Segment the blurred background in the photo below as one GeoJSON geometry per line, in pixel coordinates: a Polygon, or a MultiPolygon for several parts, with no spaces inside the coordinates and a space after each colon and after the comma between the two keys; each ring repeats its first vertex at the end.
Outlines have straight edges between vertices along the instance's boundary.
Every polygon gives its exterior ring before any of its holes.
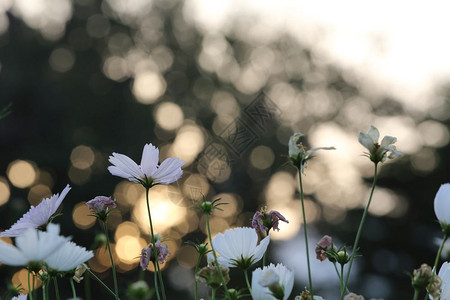
{"type": "MultiPolygon", "coordinates": [[[[0,231],[9,228],[30,206],[55,193],[60,193],[67,183],[73,187],[61,206],[63,216],[56,219],[65,235],[71,235],[76,243],[97,250],[89,265],[112,287],[108,253],[94,244],[95,236],[102,231],[93,217],[89,217],[85,202],[99,195],[114,195],[119,204],[109,221],[122,292],[139,278],[138,255],[149,240],[144,190],[139,186],[113,176],[107,171],[108,157],[113,152],[124,153],[139,163],[144,144],[151,143],[159,147],[162,159],[174,156],[186,161],[183,177],[174,185],[153,187],[150,194],[155,227],[169,246],[171,254],[163,272],[169,299],[193,299],[193,275],[197,253],[184,241],[205,242],[205,222],[201,215],[192,208],[205,194],[209,200],[219,197],[230,204],[211,219],[213,233],[230,227],[249,226],[253,213],[263,206],[278,210],[290,221],[273,234],[269,249],[270,261],[282,263],[295,271],[296,281],[292,297],[308,285],[297,176],[294,168],[285,165],[289,137],[297,130],[305,133],[307,147],[336,146],[336,151],[321,151],[309,162],[303,179],[311,250],[324,234],[332,235],[336,245],[352,244],[369,193],[374,165],[362,155],[365,150],[357,141],[359,131],[366,132],[373,123],[382,134],[398,137],[397,148],[406,156],[382,164],[377,188],[360,244],[362,255],[354,266],[350,289],[367,297],[390,299],[410,299],[413,293],[407,273],[424,263],[433,264],[438,247],[436,240],[442,236],[433,212],[433,199],[440,185],[449,181],[450,62],[447,57],[450,50],[448,8],[443,0],[429,4],[380,1],[373,5],[352,0],[311,3],[305,1],[107,0],[0,0],[0,109],[11,103],[11,114],[0,122],[0,231]]],[[[331,263],[316,261],[312,255],[315,292],[327,299],[337,299],[339,282],[331,263]]],[[[25,269],[0,266],[0,294],[11,283],[27,286],[25,269]]],[[[231,286],[245,287],[241,272],[233,269],[231,286]]],[[[62,294],[70,298],[68,282],[61,280],[62,294]]],[[[93,297],[108,297],[100,288],[96,288],[93,297]]],[[[204,285],[200,285],[203,297],[208,291],[204,285]]],[[[152,273],[146,272],[146,280],[151,283],[152,273]]]]}

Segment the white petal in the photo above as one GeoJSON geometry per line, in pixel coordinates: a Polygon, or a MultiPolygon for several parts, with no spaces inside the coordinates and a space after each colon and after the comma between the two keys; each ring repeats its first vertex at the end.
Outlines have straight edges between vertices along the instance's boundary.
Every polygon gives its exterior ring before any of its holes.
{"type": "Polygon", "coordinates": [[[157,148],[151,144],[146,144],[144,147],[141,160],[141,165],[140,165],[142,170],[147,177],[153,177],[154,172],[157,170],[157,167],[159,159],[159,152],[158,148],[157,148]]]}
{"type": "Polygon", "coordinates": [[[360,132],[359,135],[358,140],[361,145],[362,145],[371,152],[374,148],[374,142],[372,138],[367,134],[363,132],[360,132]]]}
{"type": "Polygon", "coordinates": [[[111,163],[119,169],[124,173],[128,174],[130,177],[139,178],[137,179],[144,178],[145,175],[141,169],[132,159],[125,155],[117,153],[113,153],[109,158],[109,162],[111,163]]]}
{"type": "Polygon", "coordinates": [[[434,208],[437,219],[441,222],[446,222],[444,223],[450,224],[450,183],[449,183],[441,185],[435,197],[434,202],[434,208]]]}
{"type": "Polygon", "coordinates": [[[66,242],[50,255],[44,259],[49,267],[55,270],[62,271],[67,271],[75,269],[78,265],[85,262],[94,256],[92,251],[88,251],[83,247],[81,247],[72,242],[66,242]]]}
{"type": "Polygon", "coordinates": [[[167,158],[167,159],[163,161],[156,171],[152,176],[156,183],[169,184],[176,181],[177,180],[181,177],[182,173],[181,167],[184,165],[184,161],[181,160],[177,158],[167,158]]]}
{"type": "Polygon", "coordinates": [[[397,138],[396,137],[388,136],[384,136],[380,144],[382,147],[387,146],[393,144],[397,141],[397,138]]]}
{"type": "Polygon", "coordinates": [[[27,264],[28,260],[23,255],[21,251],[12,245],[7,244],[1,241],[0,242],[0,262],[7,265],[14,266],[23,266],[27,264]]]}
{"type": "Polygon", "coordinates": [[[377,128],[372,125],[371,126],[369,129],[368,134],[372,140],[374,142],[372,143],[377,143],[379,138],[379,132],[377,128]]]}
{"type": "Polygon", "coordinates": [[[270,241],[270,234],[260,241],[259,245],[255,248],[253,256],[254,260],[254,262],[258,262],[263,256],[266,251],[270,241]]]}
{"type": "MultiPolygon", "coordinates": [[[[259,282],[263,274],[263,269],[259,268],[256,268],[252,273],[252,280],[251,284],[252,290],[252,298],[255,300],[276,300],[276,298],[272,296],[268,288],[260,285],[259,282]]],[[[267,267],[263,268],[266,269],[267,267]]]]}
{"type": "Polygon", "coordinates": [[[304,136],[304,134],[300,132],[296,132],[290,137],[289,144],[289,156],[297,156],[300,152],[301,151],[297,145],[300,138],[300,137],[304,136]]]}

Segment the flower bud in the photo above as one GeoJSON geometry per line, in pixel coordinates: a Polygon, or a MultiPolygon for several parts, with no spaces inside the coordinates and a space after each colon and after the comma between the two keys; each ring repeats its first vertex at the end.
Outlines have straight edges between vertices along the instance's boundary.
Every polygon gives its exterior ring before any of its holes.
{"type": "Polygon", "coordinates": [[[76,267],[75,272],[72,278],[74,278],[72,279],[78,283],[80,283],[83,278],[82,276],[88,268],[86,264],[82,263],[76,267]]]}
{"type": "Polygon", "coordinates": [[[338,251],[336,259],[339,264],[344,265],[348,263],[350,259],[348,253],[346,251],[342,250],[340,251],[338,251]]]}
{"type": "Polygon", "coordinates": [[[127,293],[128,299],[137,300],[147,300],[151,299],[153,295],[153,291],[151,290],[146,282],[141,280],[133,283],[128,287],[127,293]]]}
{"type": "MultiPolygon", "coordinates": [[[[420,268],[413,271],[412,284],[413,288],[415,289],[422,290],[426,288],[430,282],[431,278],[432,278],[433,274],[431,267],[426,264],[422,264],[420,268]]],[[[437,278],[437,275],[433,275],[436,276],[437,278]]]]}
{"type": "Polygon", "coordinates": [[[358,295],[354,293],[351,293],[347,294],[344,298],[344,300],[364,300],[364,297],[360,295],[358,295]]]}
{"type": "MultiPolygon", "coordinates": [[[[220,274],[216,266],[212,264],[208,264],[207,266],[202,268],[197,272],[195,276],[198,281],[206,284],[213,288],[219,288],[222,284],[222,282],[220,274]]],[[[229,274],[229,269],[227,266],[219,264],[220,267],[223,275],[224,281],[226,283],[228,283],[230,279],[229,274]]]]}

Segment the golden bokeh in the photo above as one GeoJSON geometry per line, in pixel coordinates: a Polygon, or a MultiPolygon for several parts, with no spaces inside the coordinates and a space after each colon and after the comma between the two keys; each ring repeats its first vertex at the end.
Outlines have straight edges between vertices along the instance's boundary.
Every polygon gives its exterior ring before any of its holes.
{"type": "Polygon", "coordinates": [[[118,184],[114,190],[114,196],[118,203],[122,206],[134,206],[140,198],[145,197],[145,188],[141,185],[129,182],[130,181],[123,181],[118,184]]]}
{"type": "Polygon", "coordinates": [[[116,242],[116,246],[115,250],[117,255],[121,262],[130,265],[137,263],[139,261],[142,248],[146,247],[147,245],[146,241],[139,237],[128,235],[124,235],[119,238],[116,242]]]}
{"type": "Polygon", "coordinates": [[[84,145],[81,145],[74,148],[71,153],[70,158],[72,164],[75,168],[83,170],[90,168],[93,164],[95,160],[95,154],[92,148],[89,147],[84,145]]]}
{"type": "Polygon", "coordinates": [[[10,181],[15,187],[22,188],[26,188],[32,185],[36,180],[38,176],[38,171],[33,162],[22,160],[15,160],[8,165],[7,171],[7,175],[10,181]]]}
{"type": "Polygon", "coordinates": [[[266,146],[256,146],[252,151],[250,155],[250,161],[251,163],[255,168],[263,170],[268,168],[273,164],[275,156],[274,155],[273,150],[266,146]]]}
{"type": "Polygon", "coordinates": [[[130,221],[126,221],[124,222],[119,224],[116,229],[115,231],[115,235],[114,236],[116,241],[126,236],[132,237],[135,238],[139,238],[140,236],[140,231],[138,226],[134,223],[130,221]]]}
{"type": "MultiPolygon", "coordinates": [[[[23,290],[20,292],[27,295],[29,291],[28,288],[28,270],[26,269],[21,269],[13,274],[11,281],[12,285],[15,286],[20,286],[23,290]]],[[[42,281],[36,276],[35,277],[35,289],[37,289],[42,285],[42,281]]],[[[32,277],[31,275],[30,279],[31,283],[33,281],[32,277]]]]}
{"type": "Polygon", "coordinates": [[[185,167],[192,163],[197,156],[203,149],[205,140],[204,135],[200,127],[194,124],[187,124],[180,128],[169,152],[169,156],[177,157],[185,162],[184,168],[185,167]]]}
{"type": "Polygon", "coordinates": [[[68,174],[70,180],[74,183],[80,185],[82,185],[86,183],[90,180],[92,172],[90,168],[84,169],[79,169],[73,166],[72,165],[69,169],[68,174]]]}
{"type": "Polygon", "coordinates": [[[132,91],[138,102],[145,104],[151,104],[155,102],[163,95],[166,89],[166,82],[164,78],[158,73],[150,71],[145,71],[137,74],[134,80],[132,91]]]}
{"type": "Polygon", "coordinates": [[[52,196],[52,192],[50,188],[47,186],[43,184],[39,184],[35,185],[29,190],[28,195],[28,200],[30,204],[31,205],[35,206],[39,204],[44,198],[48,198],[52,196]]]}
{"type": "Polygon", "coordinates": [[[190,269],[195,267],[198,255],[198,254],[196,250],[193,246],[183,245],[185,246],[182,246],[177,254],[176,258],[179,265],[185,268],[186,268],[190,269]]]}
{"type": "Polygon", "coordinates": [[[90,228],[95,224],[96,220],[97,219],[93,216],[89,216],[93,213],[88,209],[88,207],[85,202],[79,202],[81,203],[77,203],[73,209],[72,214],[72,218],[75,225],[77,227],[81,229],[86,229],[90,228]]]}
{"type": "Polygon", "coordinates": [[[157,106],[155,110],[155,119],[158,125],[163,129],[169,131],[175,130],[182,125],[184,118],[183,112],[179,105],[175,103],[171,102],[164,102],[157,106]]]}
{"type": "Polygon", "coordinates": [[[10,188],[8,183],[5,177],[1,177],[0,175],[0,206],[5,204],[8,202],[10,195],[10,188]]]}

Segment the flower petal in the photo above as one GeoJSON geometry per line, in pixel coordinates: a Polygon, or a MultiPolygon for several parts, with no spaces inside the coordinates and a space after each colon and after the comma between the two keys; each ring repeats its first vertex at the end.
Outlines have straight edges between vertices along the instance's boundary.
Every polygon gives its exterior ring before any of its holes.
{"type": "Polygon", "coordinates": [[[441,185],[441,186],[436,194],[434,201],[434,208],[437,219],[441,222],[445,222],[446,224],[450,224],[450,183],[448,183],[441,185]]]}
{"type": "Polygon", "coordinates": [[[374,142],[372,138],[367,134],[363,132],[360,132],[359,135],[358,140],[361,145],[362,145],[371,152],[374,148],[374,142]]]}
{"type": "Polygon", "coordinates": [[[181,168],[185,162],[177,158],[168,158],[164,160],[153,175],[152,177],[155,183],[168,184],[172,183],[179,179],[183,172],[181,168]]]}
{"type": "Polygon", "coordinates": [[[371,127],[370,127],[368,132],[368,136],[372,139],[373,143],[377,143],[379,139],[379,132],[377,128],[375,126],[371,125],[371,127]]]}
{"type": "Polygon", "coordinates": [[[266,251],[268,246],[270,242],[270,234],[261,240],[259,244],[254,250],[253,255],[253,259],[254,259],[253,263],[258,262],[263,256],[266,251]]]}
{"type": "Polygon", "coordinates": [[[143,179],[145,175],[141,169],[132,159],[125,155],[117,153],[113,153],[109,158],[109,162],[111,163],[119,169],[124,173],[129,175],[129,177],[133,177],[137,179],[143,179]]]}
{"type": "Polygon", "coordinates": [[[294,156],[295,158],[299,154],[301,150],[300,149],[297,145],[299,142],[299,140],[304,134],[300,132],[296,132],[290,137],[289,144],[289,151],[288,153],[290,157],[294,156]]]}
{"type": "Polygon", "coordinates": [[[388,136],[384,136],[380,144],[381,146],[382,147],[387,146],[393,144],[397,141],[397,138],[396,137],[388,136]]]}
{"type": "Polygon", "coordinates": [[[14,266],[22,266],[26,265],[28,261],[27,260],[22,254],[20,250],[14,246],[0,241],[0,262],[1,262],[7,265],[14,266]]]}
{"type": "Polygon", "coordinates": [[[149,177],[153,177],[153,175],[157,169],[157,167],[159,159],[159,152],[158,148],[157,148],[151,144],[146,144],[144,147],[141,160],[141,168],[145,175],[149,178],[149,177]]]}

